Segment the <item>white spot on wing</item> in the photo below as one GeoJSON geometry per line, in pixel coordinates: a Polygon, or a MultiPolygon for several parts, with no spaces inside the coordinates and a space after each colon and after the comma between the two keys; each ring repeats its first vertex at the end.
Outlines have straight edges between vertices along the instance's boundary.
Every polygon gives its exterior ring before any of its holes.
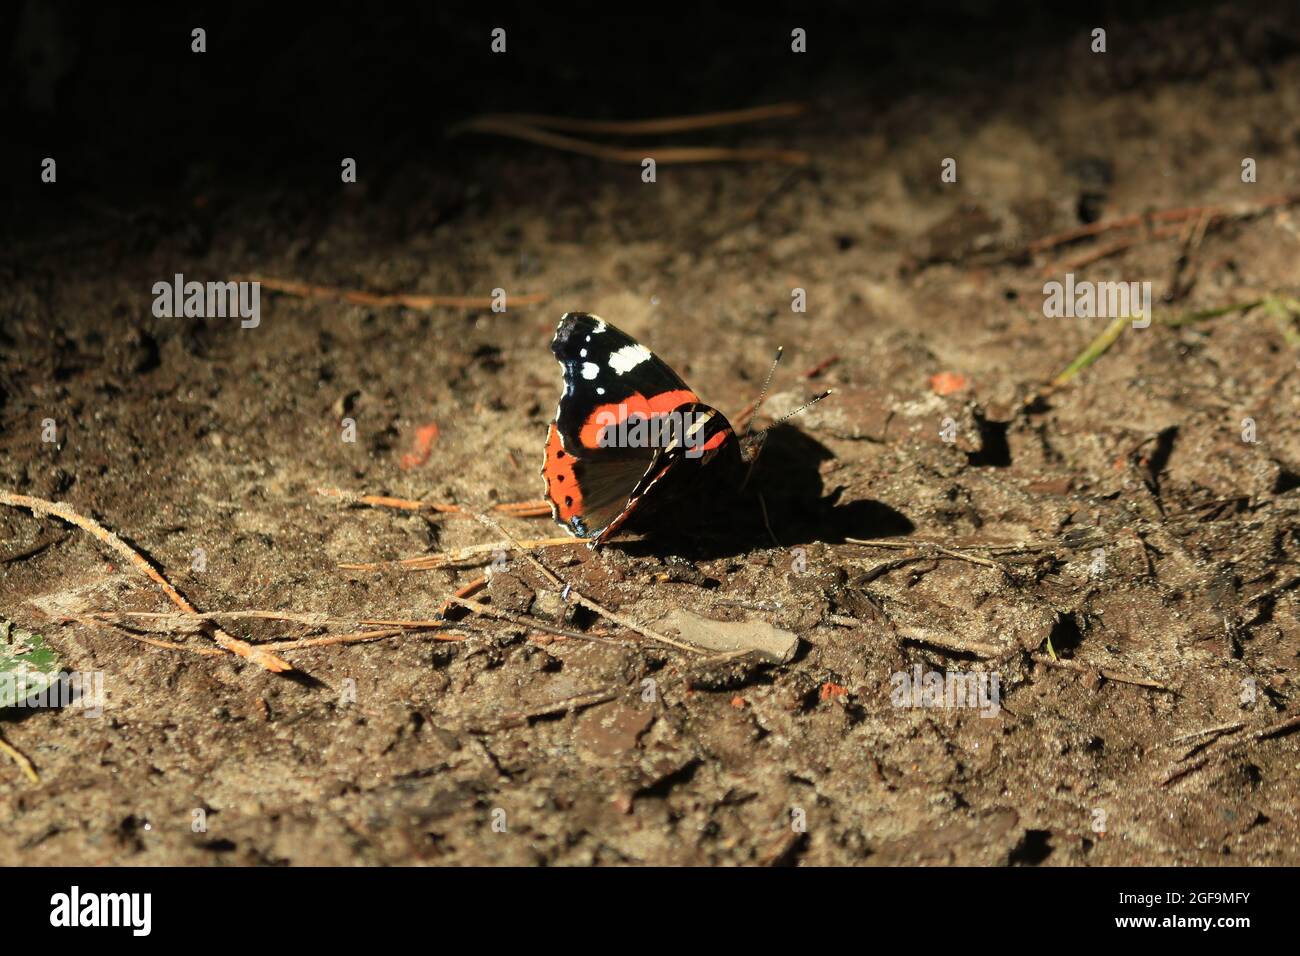
{"type": "Polygon", "coordinates": [[[620,375],[624,374],[650,358],[652,353],[645,347],[639,343],[626,346],[611,354],[609,360],[609,365],[620,375]]]}
{"type": "Polygon", "coordinates": [[[584,379],[589,380],[594,380],[599,373],[599,366],[591,362],[585,362],[582,366],[581,373],[584,379]]]}

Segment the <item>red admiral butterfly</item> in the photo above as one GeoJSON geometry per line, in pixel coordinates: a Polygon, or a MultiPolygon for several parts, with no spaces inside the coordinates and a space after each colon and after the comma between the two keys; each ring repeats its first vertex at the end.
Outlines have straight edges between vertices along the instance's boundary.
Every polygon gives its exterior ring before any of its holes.
{"type": "MultiPolygon", "coordinates": [[[[756,461],[767,431],[738,436],[724,415],[704,403],[667,364],[630,336],[596,316],[585,313],[565,313],[558,325],[550,348],[563,368],[564,391],[548,431],[542,473],[553,518],[574,536],[590,540],[590,547],[599,548],[619,529],[648,494],[666,475],[690,476],[712,463],[711,472],[742,473],[756,461]]],[[[753,412],[766,393],[766,383],[753,412]]]]}

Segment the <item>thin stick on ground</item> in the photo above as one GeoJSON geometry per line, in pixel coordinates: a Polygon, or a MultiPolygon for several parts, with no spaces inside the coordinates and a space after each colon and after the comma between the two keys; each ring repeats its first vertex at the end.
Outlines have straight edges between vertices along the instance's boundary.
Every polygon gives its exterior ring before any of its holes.
{"type": "Polygon", "coordinates": [[[40,778],[31,761],[20,751],[5,740],[3,736],[0,736],[0,752],[12,759],[33,784],[39,784],[40,778]]]}
{"type": "MultiPolygon", "coordinates": [[[[694,654],[705,654],[702,650],[654,631],[626,617],[608,610],[580,593],[576,589],[564,582],[548,568],[530,554],[527,549],[519,548],[520,552],[524,558],[556,588],[561,590],[566,597],[617,624],[645,637],[694,654]]],[[[482,523],[513,541],[513,537],[504,529],[485,515],[479,514],[475,517],[482,523]]]]}
{"type": "MultiPolygon", "coordinates": [[[[692,115],[628,121],[588,120],[538,114],[489,114],[473,118],[467,122],[491,119],[540,128],[571,132],[622,135],[654,135],[728,126],[796,116],[806,112],[806,105],[796,102],[786,102],[743,109],[692,115]]],[[[451,131],[455,132],[461,127],[453,127],[451,131]]]]}
{"type": "Polygon", "coordinates": [[[1248,606],[1268,601],[1273,601],[1288,591],[1300,585],[1300,577],[1295,577],[1278,584],[1248,599],[1245,603],[1248,606]]]}
{"type": "Polygon", "coordinates": [[[1030,243],[1028,248],[1031,253],[1043,252],[1055,247],[1110,231],[1127,228],[1136,228],[1146,223],[1182,222],[1186,220],[1226,218],[1239,219],[1261,215],[1272,210],[1300,203],[1300,192],[1270,197],[1248,206],[1201,206],[1160,210],[1095,222],[1043,237],[1030,243]]]}
{"type": "MultiPolygon", "coordinates": [[[[614,687],[580,694],[527,710],[487,716],[467,723],[466,728],[470,733],[489,733],[525,724],[534,719],[555,714],[574,712],[616,699],[629,690],[624,687],[614,687]]],[[[690,682],[693,668],[710,667],[753,654],[752,649],[726,653],[693,661],[684,669],[668,678],[668,686],[678,686],[690,682]]]]}
{"type": "Polygon", "coordinates": [[[1168,226],[1121,239],[1096,247],[1076,256],[1054,262],[1041,269],[1041,275],[1045,278],[1065,272],[1069,272],[1097,262],[1142,243],[1180,237],[1183,231],[1183,226],[1168,226]]]}
{"type": "MultiPolygon", "coordinates": [[[[983,659],[1001,659],[1007,657],[1008,649],[997,645],[974,641],[962,641],[949,635],[932,630],[909,626],[899,626],[885,609],[867,595],[875,612],[894,636],[901,642],[917,644],[946,652],[967,654],[983,659]]],[[[865,626],[865,623],[855,618],[844,618],[843,622],[852,621],[858,626],[865,626]]]]}
{"type": "Polygon", "coordinates": [[[458,125],[455,132],[479,132],[519,139],[555,149],[588,156],[609,162],[640,165],[646,158],[652,158],[658,165],[722,162],[770,162],[801,166],[809,164],[809,155],[803,151],[763,148],[685,147],[616,147],[567,136],[508,120],[485,116],[458,125]]]}
{"type": "Polygon", "coordinates": [[[932,557],[942,556],[996,569],[1008,574],[1006,566],[995,560],[970,554],[928,541],[912,541],[905,539],[896,543],[885,539],[858,539],[846,536],[844,542],[862,546],[921,551],[928,549],[936,553],[927,556],[932,557]]]}
{"type": "Polygon", "coordinates": [[[1158,782],[1162,788],[1207,766],[1213,761],[1217,761],[1262,741],[1287,735],[1300,729],[1300,714],[1253,731],[1243,739],[1217,741],[1208,748],[1204,756],[1191,764],[1169,770],[1158,782]]]}
{"type": "Polygon", "coordinates": [[[935,550],[944,556],[995,569],[1005,572],[1005,566],[998,561],[969,554],[942,546],[934,545],[935,550]]]}
{"type": "Polygon", "coordinates": [[[359,622],[363,626],[394,627],[412,629],[438,628],[450,626],[447,621],[440,619],[365,619],[359,622]]]}
{"type": "MultiPolygon", "coordinates": [[[[948,550],[996,552],[1001,555],[1026,554],[1055,549],[1060,546],[1060,542],[996,542],[991,541],[980,543],[962,543],[948,550]]],[[[912,550],[919,546],[943,548],[945,545],[937,541],[908,537],[871,539],[845,538],[845,542],[865,546],[899,550],[912,550]]]]}
{"type": "Polygon", "coordinates": [[[345,563],[337,565],[339,569],[370,571],[393,569],[412,571],[430,570],[478,559],[497,552],[524,551],[536,549],[585,545],[585,541],[570,537],[556,538],[512,540],[482,545],[469,546],[429,555],[422,555],[389,561],[366,563],[345,563]]]}
{"type": "MultiPolygon", "coordinates": [[[[471,598],[489,584],[488,577],[484,575],[474,579],[454,592],[453,598],[471,598]]],[[[452,598],[447,598],[440,607],[438,613],[444,616],[453,605],[452,598]]]]}
{"type": "Polygon", "coordinates": [[[836,364],[840,359],[838,355],[833,355],[824,359],[803,373],[802,377],[805,379],[816,379],[832,366],[836,364]]]}
{"type": "Polygon", "coordinates": [[[467,608],[477,614],[512,623],[524,628],[561,637],[623,647],[628,645],[618,641],[565,628],[532,618],[518,615],[468,598],[454,597],[447,598],[450,603],[467,608]]]}
{"type": "Polygon", "coordinates": [[[549,517],[551,513],[551,505],[543,500],[535,500],[497,504],[493,507],[492,511],[516,517],[549,517]]]}
{"type": "Polygon", "coordinates": [[[357,505],[411,511],[423,511],[437,513],[458,513],[462,510],[457,505],[443,504],[385,496],[367,495],[351,492],[336,488],[316,488],[314,494],[338,499],[349,505],[357,505]]]}
{"type": "MultiPolygon", "coordinates": [[[[386,496],[365,495],[334,488],[316,488],[315,493],[320,496],[340,499],[347,504],[411,511],[425,511],[442,514],[469,514],[460,505],[444,504],[386,496]]],[[[515,517],[534,517],[549,516],[551,512],[550,506],[546,501],[536,500],[496,504],[493,511],[515,517]]]]}
{"type": "Polygon", "coordinates": [[[968,654],[985,659],[1003,657],[1007,652],[1006,648],[981,642],[964,641],[930,630],[908,627],[895,628],[896,635],[905,641],[919,644],[941,650],[968,654]]]}
{"type": "Polygon", "coordinates": [[[470,733],[490,733],[526,724],[537,718],[561,713],[574,712],[616,699],[622,693],[621,689],[615,689],[588,693],[572,697],[550,704],[524,711],[518,711],[469,721],[466,728],[470,733]]]}
{"type": "MultiPolygon", "coordinates": [[[[80,515],[67,505],[29,496],[0,491],[0,504],[30,510],[35,513],[55,517],[88,532],[128,561],[133,566],[161,588],[164,593],[180,610],[193,613],[197,610],[146,559],[117,536],[94,520],[80,515]]],[[[213,624],[207,633],[219,646],[274,673],[281,673],[293,670],[292,665],[264,650],[232,636],[213,624]]]]}
{"type": "Polygon", "coordinates": [[[398,627],[386,629],[358,631],[353,633],[268,643],[260,646],[275,650],[291,650],[370,642],[404,634],[423,633],[428,637],[438,641],[459,642],[473,635],[469,631],[449,627],[444,624],[441,633],[432,633],[434,627],[422,628],[398,627]]]}
{"type": "Polygon", "coordinates": [[[1211,221],[1208,211],[1196,219],[1186,221],[1184,234],[1180,240],[1182,247],[1179,255],[1175,257],[1166,295],[1165,301],[1171,303],[1179,301],[1189,294],[1195,285],[1200,266],[1200,260],[1197,254],[1211,221]]]}
{"type": "Polygon", "coordinates": [[[1219,726],[1206,728],[1177,736],[1170,739],[1169,744],[1173,745],[1198,740],[1199,742],[1180,757],[1180,761],[1185,760],[1209,747],[1225,734],[1236,733],[1246,725],[1242,722],[1235,722],[1219,726]]]}
{"type": "Polygon", "coordinates": [[[569,596],[574,602],[606,618],[612,622],[650,639],[696,655],[702,655],[706,652],[692,645],[669,637],[652,630],[626,616],[608,610],[575,590],[570,589],[569,596]]]}
{"type": "MultiPolygon", "coordinates": [[[[158,623],[175,623],[183,627],[186,623],[203,622],[204,618],[249,617],[261,617],[272,620],[285,619],[301,623],[303,618],[318,618],[322,615],[275,615],[271,617],[262,610],[246,614],[239,611],[228,611],[222,615],[184,614],[97,613],[91,618],[65,618],[89,627],[104,628],[105,624],[117,624],[111,631],[134,642],[168,650],[179,650],[207,657],[220,656],[226,652],[217,648],[197,648],[191,645],[168,641],[127,630],[120,621],[112,618],[152,618],[158,623]]],[[[276,641],[254,645],[263,650],[298,650],[342,644],[364,644],[372,641],[418,631],[443,631],[429,636],[442,641],[459,641],[473,635],[467,631],[459,630],[444,620],[401,620],[397,622],[366,622],[360,624],[391,624],[378,630],[360,631],[292,640],[276,641]]]]}
{"type": "MultiPolygon", "coordinates": [[[[90,620],[74,617],[65,619],[85,624],[107,623],[120,625],[132,621],[140,621],[180,630],[196,627],[203,622],[211,620],[248,619],[266,620],[300,624],[315,629],[330,627],[366,627],[401,628],[409,630],[420,630],[449,627],[448,621],[440,619],[405,619],[389,620],[332,618],[320,613],[298,613],[256,610],[247,611],[178,613],[162,612],[92,612],[90,620]]],[[[265,649],[271,645],[261,644],[265,649]]]]}
{"type": "Polygon", "coordinates": [[[224,656],[225,652],[217,648],[205,647],[196,647],[189,645],[155,638],[129,631],[104,628],[107,632],[117,634],[135,642],[162,649],[175,650],[198,654],[202,656],[224,656]]]}
{"type": "MultiPolygon", "coordinates": [[[[467,296],[371,293],[366,291],[318,285],[292,280],[256,275],[234,277],[238,280],[257,282],[268,290],[300,298],[382,307],[399,307],[427,311],[439,307],[468,308],[491,308],[496,302],[491,296],[467,296]]],[[[546,302],[550,296],[545,293],[509,295],[507,299],[509,306],[534,305],[546,302]]]]}
{"type": "Polygon", "coordinates": [[[1035,654],[1030,659],[1049,667],[1071,670],[1076,672],[1096,674],[1109,681],[1171,693],[1176,693],[1172,688],[1148,679],[1125,674],[1105,668],[1100,668],[1075,661],[1047,655],[1035,654]]]}
{"type": "Polygon", "coordinates": [[[938,562],[928,555],[915,554],[896,559],[882,562],[866,570],[860,578],[855,579],[859,585],[864,585],[876,580],[891,572],[907,566],[924,562],[930,562],[930,567],[921,573],[928,573],[938,567],[938,562]]]}
{"type": "MultiPolygon", "coordinates": [[[[77,623],[92,630],[119,636],[137,642],[162,649],[182,651],[207,656],[225,657],[226,651],[216,647],[204,646],[195,646],[148,636],[129,629],[123,621],[117,620],[118,614],[104,614],[100,612],[94,612],[88,617],[69,615],[63,616],[58,620],[58,624],[77,623]]],[[[193,632],[197,633],[202,622],[202,618],[181,614],[176,614],[176,625],[180,628],[186,628],[193,625],[193,632]]],[[[163,614],[164,618],[171,618],[172,614],[163,614]]]]}
{"type": "Polygon", "coordinates": [[[320,613],[301,613],[261,610],[245,610],[239,611],[205,612],[156,612],[100,611],[92,612],[90,616],[100,621],[113,624],[134,620],[158,624],[163,626],[180,627],[191,626],[196,629],[204,621],[245,620],[266,620],[299,624],[320,628],[339,624],[337,620],[320,613]]]}

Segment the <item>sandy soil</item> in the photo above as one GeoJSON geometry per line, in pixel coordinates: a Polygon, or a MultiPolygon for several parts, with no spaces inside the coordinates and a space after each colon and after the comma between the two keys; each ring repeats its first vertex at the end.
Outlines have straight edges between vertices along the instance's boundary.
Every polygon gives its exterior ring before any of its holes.
{"type": "MultiPolygon", "coordinates": [[[[548,565],[596,602],[652,626],[674,607],[725,621],[765,620],[799,636],[792,662],[698,660],[580,611],[563,624],[616,642],[556,638],[520,625],[472,618],[461,643],[422,634],[285,652],[300,673],[292,680],[206,649],[202,636],[154,633],[187,649],[168,651],[65,619],[94,610],[169,610],[158,590],[83,533],[11,508],[0,511],[1,560],[53,536],[48,548],[0,565],[0,612],[17,625],[43,633],[73,669],[104,672],[109,700],[102,720],[72,710],[11,713],[0,729],[40,770],[39,787],[0,762],[0,861],[153,864],[1298,864],[1300,735],[1248,736],[1294,717],[1300,630],[1296,599],[1300,458],[1298,353],[1261,309],[1185,326],[1134,329],[1068,386],[1025,404],[1105,326],[1105,320],[1043,317],[1043,267],[1083,250],[1068,246],[1029,261],[1023,243],[1091,218],[1213,203],[1248,203],[1300,189],[1300,57],[1229,49],[1210,52],[1135,76],[1077,70],[1056,79],[1049,55],[1017,93],[977,84],[941,103],[904,96],[887,105],[826,95],[807,116],[711,139],[808,149],[813,164],[663,167],[649,186],[635,169],[499,140],[473,139],[445,169],[402,168],[387,190],[362,182],[325,206],[286,190],[270,202],[219,192],[164,212],[123,214],[63,243],[17,246],[5,260],[0,318],[0,488],[67,502],[131,540],[203,610],[275,609],[356,618],[428,618],[483,562],[419,572],[340,570],[339,564],[401,558],[496,540],[474,520],[348,507],[313,493],[320,487],[479,506],[539,498],[542,440],[560,388],[548,338],[562,311],[595,311],[643,340],[711,402],[732,416],[753,398],[775,345],[787,347],[769,415],[830,386],[837,394],[777,432],[744,493],[702,489],[703,509],[665,507],[657,530],[601,551],[551,550],[548,565]],[[261,324],[153,318],[151,284],[176,272],[202,279],[253,273],[381,292],[549,294],[543,306],[420,311],[311,301],[263,291],[261,324]],[[895,706],[891,676],[921,670],[997,674],[1002,705],[991,718],[972,708],[895,706]],[[402,468],[421,425],[440,427],[427,463],[402,468]],[[967,387],[940,396],[931,375],[963,375],[967,387]],[[939,181],[944,156],[958,159],[958,184],[939,181]],[[42,419],[58,421],[59,444],[39,441],[42,419]],[[988,543],[1033,545],[989,561],[988,543]],[[1258,160],[1259,182],[1240,182],[1245,156],[1258,160]],[[791,312],[793,288],[807,290],[807,313],[791,312]],[[340,440],[343,416],[357,421],[357,442],[340,440]],[[845,538],[888,538],[896,547],[852,545],[845,538]],[[1184,735],[1241,723],[1220,739],[1184,735]],[[598,705],[551,705],[607,692],[598,705]]],[[[1179,240],[1150,241],[1076,270],[1078,278],[1153,282],[1158,314],[1181,314],[1296,288],[1300,213],[1285,209],[1211,229],[1178,273],[1179,240]]],[[[511,555],[487,589],[492,604],[545,623],[556,599],[536,569],[511,555]]],[[[300,626],[240,621],[230,630],[253,641],[307,636],[300,626]]],[[[557,534],[547,518],[506,522],[520,536],[557,534]]]]}

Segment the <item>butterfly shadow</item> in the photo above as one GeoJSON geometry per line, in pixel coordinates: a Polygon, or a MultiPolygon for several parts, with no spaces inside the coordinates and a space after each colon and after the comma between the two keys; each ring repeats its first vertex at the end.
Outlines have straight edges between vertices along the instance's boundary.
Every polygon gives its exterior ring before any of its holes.
{"type": "Polygon", "coordinates": [[[916,526],[905,514],[882,502],[868,499],[844,501],[844,486],[825,491],[819,464],[834,457],[829,449],[792,425],[780,425],[769,433],[761,455],[744,487],[737,493],[734,475],[709,475],[707,469],[693,485],[662,497],[627,524],[626,529],[644,534],[640,540],[614,540],[611,545],[633,556],[681,557],[704,560],[732,557],[775,546],[788,548],[817,542],[842,543],[848,538],[890,537],[910,534],[916,526]]]}

